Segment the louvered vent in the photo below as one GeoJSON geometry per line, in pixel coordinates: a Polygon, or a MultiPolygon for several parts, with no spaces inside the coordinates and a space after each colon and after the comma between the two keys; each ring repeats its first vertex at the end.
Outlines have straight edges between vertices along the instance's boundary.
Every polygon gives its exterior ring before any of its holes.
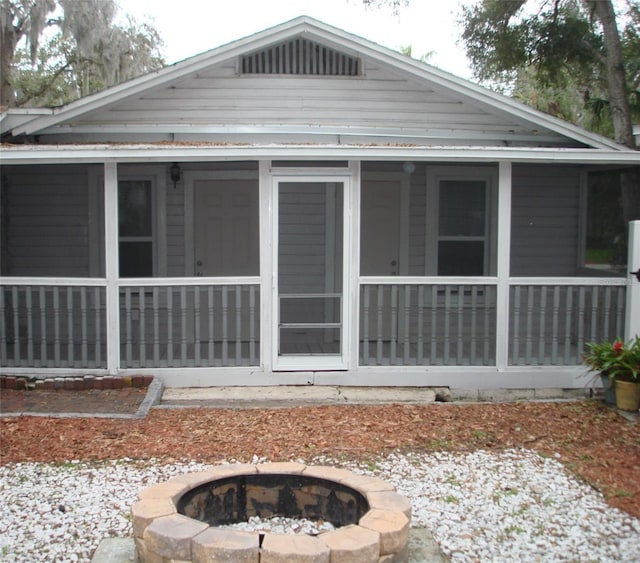
{"type": "Polygon", "coordinates": [[[304,75],[340,76],[360,76],[361,68],[359,59],[302,38],[298,38],[242,57],[241,62],[241,74],[281,74],[304,75]]]}

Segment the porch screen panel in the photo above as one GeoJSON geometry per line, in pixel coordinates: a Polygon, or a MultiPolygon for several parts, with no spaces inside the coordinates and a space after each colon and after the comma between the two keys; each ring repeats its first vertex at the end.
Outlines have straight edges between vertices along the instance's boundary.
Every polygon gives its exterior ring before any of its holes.
{"type": "Polygon", "coordinates": [[[360,365],[395,365],[495,365],[496,293],[496,287],[491,285],[427,284],[362,284],[360,296],[360,365]]]}
{"type": "Polygon", "coordinates": [[[550,283],[542,285],[513,285],[510,290],[509,365],[561,365],[572,366],[581,364],[586,342],[623,338],[625,317],[625,287],[621,285],[554,285],[550,283]]]}
{"type": "Polygon", "coordinates": [[[166,367],[226,367],[259,365],[260,351],[260,315],[259,286],[252,284],[198,285],[171,286],[153,285],[122,287],[120,292],[121,368],[166,367]]]}
{"type": "Polygon", "coordinates": [[[31,165],[27,166],[2,166],[0,221],[2,228],[0,239],[0,274],[4,276],[25,277],[72,278],[100,277],[104,272],[100,249],[104,246],[104,233],[99,219],[101,212],[102,188],[90,182],[90,167],[86,165],[31,165]]]}
{"type": "Polygon", "coordinates": [[[2,286],[0,293],[0,348],[3,366],[10,367],[61,368],[72,368],[93,369],[106,367],[106,335],[105,288],[96,286],[72,286],[16,285],[7,284],[2,286]]]}

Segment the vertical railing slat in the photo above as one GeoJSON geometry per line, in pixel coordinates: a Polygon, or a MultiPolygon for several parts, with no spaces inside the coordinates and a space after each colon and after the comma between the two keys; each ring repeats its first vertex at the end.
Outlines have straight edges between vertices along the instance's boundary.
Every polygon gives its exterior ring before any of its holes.
{"type": "Polygon", "coordinates": [[[389,361],[390,365],[395,365],[397,362],[397,352],[398,330],[397,331],[398,323],[398,288],[395,284],[391,286],[391,310],[390,345],[390,356],[389,361]]]}
{"type": "Polygon", "coordinates": [[[222,288],[222,361],[224,366],[228,365],[228,340],[229,336],[228,331],[228,286],[224,285],[222,288]]]}
{"type": "Polygon", "coordinates": [[[471,305],[470,340],[469,361],[470,365],[475,365],[477,360],[477,318],[478,296],[478,286],[474,285],[471,289],[471,305]]]}
{"type": "Polygon", "coordinates": [[[429,363],[433,365],[437,364],[437,349],[438,307],[438,286],[434,284],[431,288],[431,324],[430,347],[430,354],[429,363]]]}
{"type": "Polygon", "coordinates": [[[208,306],[208,357],[209,365],[214,365],[215,354],[214,351],[214,304],[214,288],[210,285],[207,292],[208,306]]]}
{"type": "Polygon", "coordinates": [[[377,285],[377,323],[376,334],[377,338],[376,347],[376,362],[378,365],[382,365],[383,359],[383,343],[384,331],[383,327],[384,303],[383,285],[377,285]]]}
{"type": "Polygon", "coordinates": [[[425,285],[418,285],[418,308],[417,331],[417,356],[416,360],[418,365],[422,364],[424,360],[424,309],[425,305],[424,300],[424,293],[425,285]]]}
{"type": "Polygon", "coordinates": [[[250,365],[256,365],[256,336],[257,332],[256,321],[256,287],[252,285],[248,288],[249,292],[249,361],[250,365]]]}
{"type": "Polygon", "coordinates": [[[8,327],[6,314],[5,287],[0,287],[0,358],[8,363],[9,358],[7,352],[8,327]]]}
{"type": "Polygon", "coordinates": [[[194,312],[194,361],[196,367],[200,367],[202,365],[201,356],[201,325],[200,300],[201,286],[196,286],[193,288],[194,312]]]}
{"type": "Polygon", "coordinates": [[[457,331],[456,354],[456,364],[459,365],[464,362],[463,354],[464,355],[463,331],[464,323],[464,286],[458,286],[457,320],[457,331]]]}
{"type": "Polygon", "coordinates": [[[363,285],[363,323],[362,336],[363,344],[362,361],[364,365],[369,365],[370,361],[369,346],[369,340],[370,304],[370,299],[371,285],[363,285]]]}
{"type": "Polygon", "coordinates": [[[534,332],[533,323],[534,310],[535,296],[535,288],[532,286],[528,286],[526,290],[527,294],[526,330],[525,337],[525,365],[534,365],[538,363],[537,360],[532,357],[533,353],[533,330],[534,332]]]}
{"type": "Polygon", "coordinates": [[[39,365],[45,367],[47,364],[48,332],[46,322],[46,296],[45,292],[46,290],[44,286],[40,286],[39,291],[39,300],[40,322],[40,350],[39,365]]]}
{"type": "Polygon", "coordinates": [[[180,305],[181,323],[180,346],[180,351],[181,365],[183,366],[187,365],[187,360],[188,356],[187,349],[187,290],[186,286],[180,286],[180,305]]]}
{"type": "Polygon", "coordinates": [[[166,292],[167,310],[167,319],[168,323],[167,330],[167,364],[170,368],[174,366],[174,342],[173,338],[174,334],[174,329],[173,322],[174,324],[173,297],[173,287],[167,286],[165,292],[166,292]]]}
{"type": "Polygon", "coordinates": [[[578,322],[576,344],[576,354],[579,356],[584,347],[585,331],[585,314],[586,302],[585,287],[580,287],[578,291],[578,322]]]}
{"type": "Polygon", "coordinates": [[[404,348],[403,361],[404,365],[409,365],[410,359],[410,348],[411,344],[410,331],[411,298],[411,293],[412,287],[408,285],[405,285],[404,290],[404,348]]]}
{"type": "Polygon", "coordinates": [[[88,334],[87,301],[87,288],[84,287],[79,288],[80,296],[81,320],[81,359],[83,367],[87,365],[88,357],[88,334]]]}
{"type": "Polygon", "coordinates": [[[32,288],[29,285],[25,289],[26,295],[27,327],[27,357],[28,365],[33,365],[34,352],[33,349],[34,342],[33,333],[32,288]]]}
{"type": "Polygon", "coordinates": [[[13,313],[14,354],[15,360],[14,365],[18,366],[22,365],[21,344],[21,339],[19,319],[20,299],[19,290],[17,286],[12,287],[13,313]]]}
{"type": "Polygon", "coordinates": [[[572,330],[573,308],[573,300],[574,294],[573,287],[567,285],[566,290],[566,302],[565,319],[564,358],[565,364],[569,364],[570,360],[572,330]]]}
{"type": "Polygon", "coordinates": [[[608,287],[605,290],[604,318],[603,327],[603,332],[601,336],[601,340],[607,339],[611,339],[610,326],[611,317],[612,301],[612,288],[608,287]]]}
{"type": "Polygon", "coordinates": [[[512,313],[513,323],[511,328],[512,336],[512,365],[519,365],[520,361],[520,317],[522,294],[522,286],[515,286],[513,294],[512,313]]]}
{"type": "Polygon", "coordinates": [[[122,288],[124,292],[125,320],[125,365],[128,367],[132,367],[132,311],[131,288],[129,287],[122,288]]]}
{"type": "Polygon", "coordinates": [[[235,288],[236,326],[235,356],[235,365],[238,366],[242,364],[242,301],[241,286],[237,285],[235,288]]]}
{"type": "Polygon", "coordinates": [[[98,287],[94,287],[94,305],[95,327],[95,367],[102,367],[102,342],[101,305],[102,301],[101,296],[102,288],[98,287]]]}
{"type": "Polygon", "coordinates": [[[546,332],[547,334],[546,323],[547,295],[548,287],[543,285],[540,289],[540,303],[539,307],[540,311],[539,318],[539,326],[538,353],[538,361],[541,365],[545,364],[546,346],[546,332]]]}
{"type": "Polygon", "coordinates": [[[146,310],[146,287],[140,287],[138,292],[139,308],[139,364],[141,368],[147,367],[146,354],[147,333],[146,310]]]}
{"type": "Polygon", "coordinates": [[[155,365],[157,366],[161,365],[160,360],[160,331],[159,316],[160,312],[159,301],[159,289],[157,286],[152,288],[152,303],[153,325],[153,360],[155,365]]]}
{"type": "Polygon", "coordinates": [[[450,353],[451,329],[451,286],[447,285],[445,287],[445,293],[444,314],[445,316],[443,329],[444,330],[443,365],[449,365],[450,353]]]}
{"type": "Polygon", "coordinates": [[[75,357],[74,342],[73,309],[73,288],[68,286],[67,291],[67,334],[68,338],[67,347],[67,360],[69,366],[73,366],[75,357]]]}
{"type": "Polygon", "coordinates": [[[551,364],[555,366],[558,362],[559,330],[560,300],[560,287],[556,285],[553,289],[553,298],[552,321],[552,337],[551,364]]]}

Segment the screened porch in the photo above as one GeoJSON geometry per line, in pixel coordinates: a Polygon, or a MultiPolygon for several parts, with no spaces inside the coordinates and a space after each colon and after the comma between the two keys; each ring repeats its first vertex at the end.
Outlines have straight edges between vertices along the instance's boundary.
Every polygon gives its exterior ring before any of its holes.
{"type": "Polygon", "coordinates": [[[3,369],[31,372],[43,369],[115,371],[174,368],[236,368],[269,369],[279,354],[311,356],[321,369],[325,358],[340,353],[352,358],[348,369],[363,367],[475,366],[479,367],[578,366],[586,342],[624,336],[627,306],[626,228],[601,211],[603,202],[617,199],[616,171],[587,169],[576,165],[513,165],[401,162],[271,163],[283,175],[280,183],[272,182],[264,162],[180,162],[177,175],[173,163],[102,165],[2,166],[2,290],[0,294],[0,349],[3,369]],[[505,227],[508,231],[509,264],[500,259],[505,227]],[[269,214],[271,186],[275,186],[277,218],[269,214]],[[509,183],[508,202],[499,193],[499,186],[509,183]],[[274,294],[273,274],[277,271],[279,293],[274,294]]]}

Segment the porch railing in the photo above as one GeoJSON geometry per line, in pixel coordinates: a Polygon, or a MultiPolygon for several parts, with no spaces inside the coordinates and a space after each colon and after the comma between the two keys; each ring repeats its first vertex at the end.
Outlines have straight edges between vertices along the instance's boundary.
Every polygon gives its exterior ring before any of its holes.
{"type": "Polygon", "coordinates": [[[7,367],[68,368],[101,369],[106,367],[106,345],[105,287],[101,280],[75,279],[66,279],[35,284],[8,283],[2,285],[0,293],[0,354],[2,365],[7,367]]]}
{"type": "Polygon", "coordinates": [[[377,278],[373,284],[364,278],[360,286],[360,340],[359,361],[362,366],[485,366],[496,365],[500,360],[496,355],[498,334],[508,334],[508,357],[505,362],[511,366],[532,366],[547,365],[570,366],[580,365],[586,342],[624,337],[626,280],[616,278],[511,278],[509,285],[509,319],[497,319],[497,282],[491,279],[462,283],[460,279],[429,281],[418,278],[377,278]],[[508,332],[497,330],[500,323],[508,323],[508,332]]]}
{"type": "Polygon", "coordinates": [[[495,334],[496,328],[496,283],[426,283],[405,278],[401,284],[394,283],[390,277],[386,282],[373,284],[362,283],[360,293],[360,364],[365,366],[378,365],[494,365],[496,360],[495,334]]]}
{"type": "Polygon", "coordinates": [[[260,363],[260,312],[259,283],[242,284],[208,283],[204,285],[188,285],[184,282],[170,285],[160,282],[120,286],[120,364],[124,368],[256,366],[260,363]]]}
{"type": "Polygon", "coordinates": [[[576,365],[581,363],[586,342],[624,337],[626,288],[624,279],[610,279],[594,285],[593,279],[562,278],[554,280],[533,279],[513,281],[510,288],[509,351],[509,364],[529,366],[536,365],[576,365]]]}

